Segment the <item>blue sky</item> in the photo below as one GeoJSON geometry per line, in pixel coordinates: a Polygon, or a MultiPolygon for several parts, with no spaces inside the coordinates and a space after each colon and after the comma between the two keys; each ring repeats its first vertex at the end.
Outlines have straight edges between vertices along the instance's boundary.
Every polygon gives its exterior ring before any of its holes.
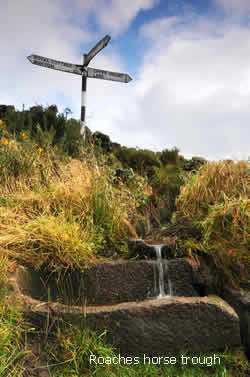
{"type": "Polygon", "coordinates": [[[0,69],[1,73],[0,104],[13,104],[19,110],[38,104],[45,106],[56,104],[61,113],[68,106],[73,112],[72,117],[80,120],[81,92],[81,76],[44,68],[31,64],[25,57],[34,54],[77,64],[82,64],[82,56],[107,34],[111,36],[109,44],[89,63],[90,67],[128,73],[134,80],[127,84],[88,78],[87,86],[87,111],[86,124],[93,131],[97,130],[109,135],[111,140],[130,147],[146,148],[157,151],[176,146],[185,157],[201,156],[211,160],[230,158],[235,160],[247,159],[250,154],[249,142],[250,126],[250,0],[105,0],[45,0],[41,2],[37,0],[13,0],[0,3],[1,21],[0,25],[1,49],[0,69]]]}

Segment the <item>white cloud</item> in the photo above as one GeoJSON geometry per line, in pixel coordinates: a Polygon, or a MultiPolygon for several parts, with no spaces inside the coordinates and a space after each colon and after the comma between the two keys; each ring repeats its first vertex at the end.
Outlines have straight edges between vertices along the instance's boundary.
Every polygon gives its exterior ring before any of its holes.
{"type": "Polygon", "coordinates": [[[247,139],[249,135],[250,70],[250,52],[248,48],[250,41],[250,29],[234,25],[227,29],[227,25],[218,25],[214,22],[207,22],[200,19],[190,24],[178,26],[178,19],[174,18],[169,20],[160,20],[142,28],[142,35],[153,38],[150,48],[146,55],[140,77],[143,92],[138,109],[148,121],[148,128],[150,123],[154,123],[154,139],[164,147],[164,143],[180,147],[182,152],[187,155],[200,155],[219,158],[236,155],[240,152],[245,157],[249,151],[247,139]]]}
{"type": "MultiPolygon", "coordinates": [[[[140,33],[140,46],[144,43],[145,49],[143,64],[138,68],[139,74],[128,84],[109,82],[102,80],[88,79],[87,116],[88,125],[93,131],[98,130],[110,135],[111,139],[125,145],[157,150],[177,146],[185,157],[200,155],[208,158],[241,157],[245,158],[249,155],[250,81],[250,33],[249,29],[232,22],[232,16],[219,23],[187,13],[184,18],[162,18],[142,27],[140,33]]],[[[0,25],[0,35],[5,36],[1,41],[1,88],[0,103],[13,104],[20,109],[23,102],[26,108],[35,104],[57,104],[61,112],[64,106],[70,107],[75,118],[79,118],[81,95],[81,76],[55,71],[33,65],[25,58],[32,53],[74,63],[80,64],[85,47],[89,47],[101,37],[98,29],[92,30],[89,25],[89,16],[95,15],[101,29],[118,33],[124,31],[141,9],[149,9],[157,3],[153,0],[135,0],[126,4],[126,9],[121,1],[72,0],[70,8],[66,7],[67,2],[60,0],[44,0],[42,4],[32,0],[1,2],[0,11],[3,16],[0,25]]],[[[105,50],[92,61],[90,66],[126,73],[122,60],[110,42],[109,49],[105,50]]]]}
{"type": "Polygon", "coordinates": [[[250,9],[250,4],[249,0],[214,0],[217,5],[222,7],[227,11],[249,11],[250,9]]]}
{"type": "MultiPolygon", "coordinates": [[[[86,50],[102,36],[97,30],[89,27],[89,17],[96,17],[100,28],[108,28],[118,33],[125,29],[141,9],[149,9],[159,0],[137,0],[125,5],[118,1],[90,0],[86,1],[80,0],[73,0],[69,3],[64,0],[44,0],[42,3],[36,0],[14,0],[10,2],[1,2],[0,9],[1,16],[0,35],[4,36],[1,40],[1,58],[0,62],[1,76],[1,91],[5,96],[1,95],[0,102],[14,103],[20,108],[21,104],[25,103],[27,107],[37,102],[43,104],[45,98],[47,103],[54,103],[59,98],[63,98],[74,107],[74,103],[80,103],[79,95],[81,86],[80,77],[61,72],[57,72],[32,65],[26,58],[30,53],[78,64],[81,64],[84,45],[88,44],[86,50]]],[[[110,45],[108,55],[105,50],[101,54],[104,60],[97,56],[91,65],[95,66],[96,61],[103,62],[103,68],[111,69],[114,61],[121,66],[121,62],[110,45]]]]}
{"type": "MultiPolygon", "coordinates": [[[[250,41],[250,33],[249,29],[236,25],[230,26],[226,23],[218,25],[214,22],[201,19],[195,19],[189,24],[180,23],[178,18],[171,19],[161,19],[143,27],[141,33],[149,42],[147,51],[138,78],[127,88],[117,88],[118,98],[122,96],[121,90],[129,94],[121,104],[116,99],[113,91],[107,100],[103,98],[103,109],[108,108],[110,124],[99,116],[95,118],[99,128],[111,135],[120,143],[133,146],[137,145],[143,148],[153,148],[156,144],[157,149],[170,148],[176,145],[187,158],[196,155],[204,156],[209,159],[232,158],[242,158],[246,159],[249,154],[250,82],[250,52],[248,48],[250,41]],[[114,107],[112,111],[111,103],[114,107]]],[[[98,104],[100,109],[101,98],[98,104]]]]}
{"type": "Polygon", "coordinates": [[[113,36],[117,36],[119,33],[123,32],[128,28],[130,24],[136,17],[141,10],[149,10],[156,6],[161,0],[138,0],[128,1],[124,2],[124,0],[90,0],[86,1],[82,0],[71,0],[71,4],[76,10],[74,13],[74,21],[77,20],[79,22],[81,15],[85,13],[89,14],[94,15],[99,26],[102,32],[107,33],[112,33],[113,36]]]}
{"type": "Polygon", "coordinates": [[[97,19],[103,30],[106,30],[111,32],[115,35],[125,30],[141,10],[146,10],[152,8],[159,3],[159,0],[138,0],[128,1],[124,2],[124,0],[112,0],[108,1],[104,0],[98,1],[98,11],[96,11],[96,15],[97,19]]]}
{"type": "Polygon", "coordinates": [[[48,57],[71,62],[80,63],[79,58],[79,41],[86,42],[90,40],[91,35],[88,31],[70,23],[68,18],[70,13],[65,10],[62,1],[58,0],[53,1],[45,0],[42,3],[37,1],[27,0],[20,1],[16,0],[9,2],[2,2],[0,8],[0,14],[5,16],[1,18],[0,29],[0,35],[5,37],[1,39],[1,57],[0,61],[1,77],[1,93],[4,93],[4,97],[1,96],[0,103],[13,104],[20,109],[23,102],[26,108],[37,103],[45,105],[45,102],[49,104],[56,103],[58,95],[65,93],[71,99],[74,95],[78,86],[80,92],[80,83],[77,85],[76,77],[67,73],[57,72],[33,65],[25,58],[31,54],[37,54],[48,57]]]}
{"type": "MultiPolygon", "coordinates": [[[[96,0],[86,1],[72,0],[70,7],[64,0],[46,0],[42,2],[31,0],[25,0],[21,1],[16,0],[9,2],[1,2],[0,9],[1,17],[0,30],[0,35],[5,37],[1,39],[1,58],[0,62],[1,76],[1,92],[0,103],[15,103],[17,108],[21,108],[21,104],[25,102],[26,108],[32,106],[35,102],[44,104],[46,99],[46,103],[55,103],[60,98],[73,107],[76,113],[80,107],[81,80],[80,76],[55,71],[33,65],[25,58],[29,55],[34,54],[74,63],[81,64],[84,45],[94,43],[101,37],[97,29],[93,30],[89,26],[89,17],[95,15],[98,19],[102,18],[105,25],[105,17],[100,15],[103,11],[103,6],[107,4],[113,18],[117,19],[118,13],[121,13],[116,30],[120,30],[127,26],[137,14],[142,9],[152,6],[155,0],[143,0],[135,2],[136,7],[128,7],[130,11],[121,12],[116,2],[100,2],[96,0]]],[[[101,57],[97,56],[91,65],[95,66],[99,61],[103,68],[112,69],[113,64],[121,66],[121,61],[113,50],[111,45],[107,54],[104,50],[101,57]]]]}

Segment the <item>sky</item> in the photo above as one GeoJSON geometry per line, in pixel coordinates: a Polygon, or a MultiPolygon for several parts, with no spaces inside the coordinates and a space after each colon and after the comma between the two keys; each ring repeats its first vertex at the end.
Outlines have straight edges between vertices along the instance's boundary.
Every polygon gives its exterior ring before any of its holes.
{"type": "Polygon", "coordinates": [[[91,78],[87,78],[87,91],[86,124],[92,131],[99,131],[110,136],[111,140],[125,146],[160,151],[177,147],[185,158],[200,156],[210,160],[232,159],[236,160],[247,160],[250,154],[250,0],[244,0],[52,0],[10,0],[0,2],[0,44],[1,48],[0,65],[0,104],[14,105],[17,111],[37,105],[47,106],[56,104],[61,114],[66,107],[71,109],[73,118],[80,120],[81,100],[81,76],[38,66],[30,63],[26,56],[34,54],[74,64],[82,64],[84,55],[108,33],[111,37],[109,44],[92,59],[89,67],[129,74],[134,79],[128,83],[122,83],[91,78]]]}

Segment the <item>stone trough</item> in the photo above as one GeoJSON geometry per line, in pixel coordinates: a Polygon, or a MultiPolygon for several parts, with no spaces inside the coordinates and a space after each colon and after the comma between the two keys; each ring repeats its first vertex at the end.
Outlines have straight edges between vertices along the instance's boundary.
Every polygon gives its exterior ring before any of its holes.
{"type": "MultiPolygon", "coordinates": [[[[107,330],[107,340],[116,346],[121,355],[136,356],[158,356],[183,350],[209,350],[214,352],[223,349],[227,346],[238,346],[244,344],[248,353],[250,341],[249,306],[250,298],[246,295],[243,299],[235,293],[232,299],[230,292],[217,285],[217,278],[206,261],[198,266],[187,258],[183,258],[160,261],[163,273],[163,288],[166,294],[163,298],[158,298],[160,288],[159,283],[160,278],[159,261],[147,258],[139,261],[120,261],[91,264],[85,272],[76,271],[73,277],[65,276],[58,286],[55,276],[51,275],[46,277],[37,272],[20,267],[12,279],[21,298],[26,316],[33,322],[42,326],[49,318],[52,324],[62,320],[71,321],[85,326],[93,330],[107,330]]],[[[153,246],[148,246],[151,254],[153,246]]]]}
{"type": "Polygon", "coordinates": [[[44,303],[23,296],[25,310],[27,318],[38,326],[44,326],[49,317],[52,324],[62,320],[95,330],[102,331],[107,330],[107,341],[116,346],[121,355],[134,357],[146,355],[152,357],[185,350],[209,350],[213,352],[225,349],[226,345],[232,347],[241,345],[239,317],[234,310],[223,300],[216,296],[202,297],[177,297],[157,299],[138,302],[130,302],[106,306],[91,306],[87,307],[69,306],[57,303],[44,303]]]}
{"type": "MultiPolygon", "coordinates": [[[[74,305],[108,305],[132,301],[141,301],[149,299],[156,298],[159,293],[159,285],[158,287],[159,273],[158,266],[156,261],[136,261],[132,262],[121,261],[117,262],[106,262],[89,265],[85,272],[74,271],[74,276],[67,274],[60,279],[58,284],[56,275],[44,276],[41,272],[21,267],[17,270],[17,279],[20,289],[23,294],[42,301],[58,301],[62,303],[74,305]]],[[[168,262],[162,262],[165,277],[164,282],[164,288],[165,292],[170,292],[169,281],[172,282],[172,296],[189,297],[200,296],[199,289],[194,287],[194,278],[191,265],[183,258],[176,260],[172,260],[168,262]]]]}

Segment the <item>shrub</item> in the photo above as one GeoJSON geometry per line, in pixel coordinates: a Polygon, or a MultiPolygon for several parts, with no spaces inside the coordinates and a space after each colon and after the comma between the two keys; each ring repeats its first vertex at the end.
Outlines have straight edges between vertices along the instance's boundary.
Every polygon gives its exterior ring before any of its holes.
{"type": "MultiPolygon", "coordinates": [[[[0,228],[3,234],[0,240],[0,245],[9,255],[25,264],[38,268],[45,266],[52,270],[63,270],[77,268],[81,265],[82,268],[98,257],[117,255],[129,255],[126,242],[132,233],[135,237],[135,232],[130,222],[136,220],[136,199],[123,187],[114,187],[105,167],[98,166],[96,161],[65,160],[57,164],[56,176],[53,172],[53,166],[47,165],[50,182],[44,181],[44,177],[40,175],[40,169],[34,170],[36,175],[32,178],[36,181],[36,186],[30,184],[18,186],[16,190],[9,191],[8,187],[2,188],[1,199],[2,203],[1,220],[0,228]]],[[[50,162],[49,155],[45,152],[40,158],[40,165],[50,162]]]]}
{"type": "Polygon", "coordinates": [[[191,172],[186,179],[176,203],[178,210],[175,215],[175,222],[188,217],[202,230],[202,240],[200,243],[187,241],[186,244],[191,251],[196,249],[209,254],[213,255],[215,263],[224,273],[226,279],[236,285],[241,281],[249,281],[250,271],[248,225],[249,227],[249,218],[247,182],[247,162],[241,161],[235,163],[232,161],[222,161],[218,162],[210,162],[205,165],[194,175],[191,172]]]}

